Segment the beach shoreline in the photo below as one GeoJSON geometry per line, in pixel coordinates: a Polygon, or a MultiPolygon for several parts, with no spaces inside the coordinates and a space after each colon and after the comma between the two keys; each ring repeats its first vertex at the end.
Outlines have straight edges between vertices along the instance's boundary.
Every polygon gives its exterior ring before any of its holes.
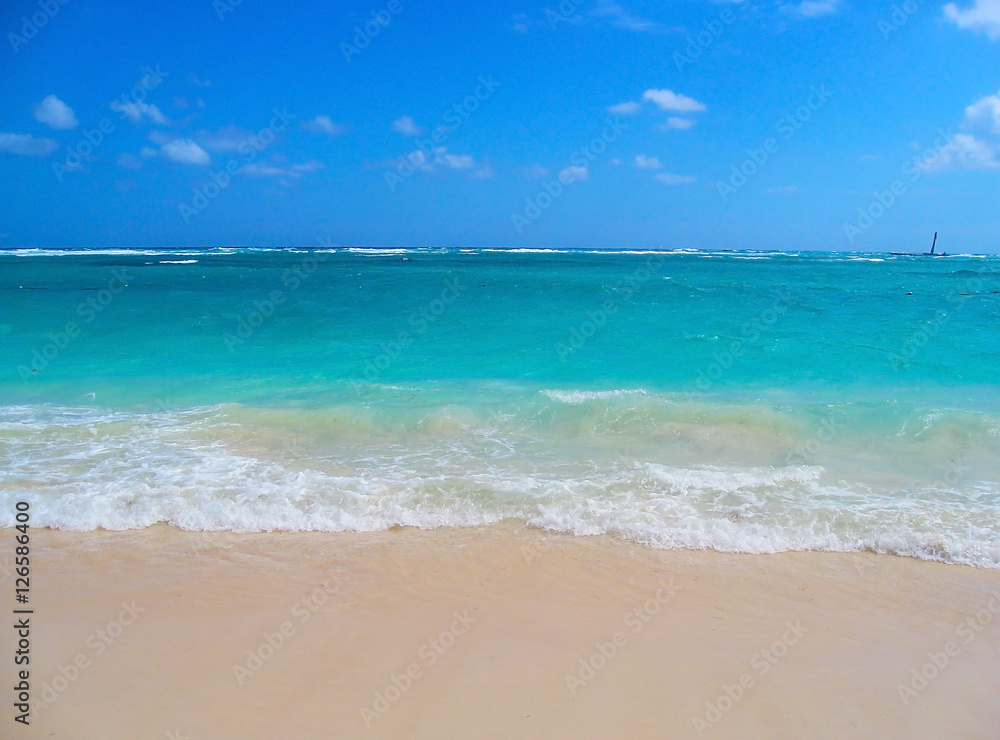
{"type": "MultiPolygon", "coordinates": [[[[656,550],[604,536],[572,537],[505,522],[491,527],[361,533],[188,533],[163,525],[125,532],[32,530],[32,726],[18,729],[24,737],[123,738],[408,737],[550,738],[755,737],[993,737],[1000,722],[1000,571],[867,553],[726,554],[712,551],[656,550]]],[[[0,530],[0,563],[13,562],[13,529],[0,530]]],[[[4,659],[0,680],[13,687],[14,663],[4,659]]]]}

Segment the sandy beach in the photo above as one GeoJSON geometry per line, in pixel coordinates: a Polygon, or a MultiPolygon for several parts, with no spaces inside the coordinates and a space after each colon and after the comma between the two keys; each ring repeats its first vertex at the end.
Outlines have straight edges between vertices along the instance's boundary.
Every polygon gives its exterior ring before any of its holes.
{"type": "Polygon", "coordinates": [[[7,1],[0,106],[0,666],[0,740],[1000,740],[1000,88],[1000,0],[868,3],[840,0],[500,3],[363,2],[203,0],[195,3],[7,1]]]}
{"type": "MultiPolygon", "coordinates": [[[[710,551],[654,550],[604,537],[577,538],[500,524],[487,529],[395,530],[368,534],[191,534],[163,526],[128,532],[33,531],[31,726],[17,731],[22,737],[89,738],[497,738],[994,738],[1000,723],[1000,572],[872,554],[793,553],[770,555],[729,555],[710,551]]],[[[0,558],[12,560],[12,530],[4,530],[0,558]]],[[[3,660],[2,680],[7,687],[14,681],[11,661],[3,660]]]]}

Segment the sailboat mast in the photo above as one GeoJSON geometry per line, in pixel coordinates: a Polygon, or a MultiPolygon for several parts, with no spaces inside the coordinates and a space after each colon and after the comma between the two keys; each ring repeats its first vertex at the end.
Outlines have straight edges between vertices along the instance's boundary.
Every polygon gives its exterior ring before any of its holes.
{"type": "Polygon", "coordinates": [[[934,253],[935,247],[938,234],[936,231],[933,238],[932,247],[930,253],[932,256],[934,253]]]}

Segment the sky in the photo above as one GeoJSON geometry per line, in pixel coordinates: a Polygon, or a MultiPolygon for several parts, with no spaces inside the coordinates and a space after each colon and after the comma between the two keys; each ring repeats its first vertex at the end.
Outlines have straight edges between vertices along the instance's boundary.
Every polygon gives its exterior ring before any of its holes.
{"type": "Polygon", "coordinates": [[[317,1],[189,0],[173,5],[86,0],[6,0],[0,17],[0,247],[351,245],[925,251],[937,231],[939,252],[1000,253],[1000,0],[865,2],[845,0],[680,1],[590,0],[446,3],[411,0],[317,1]]]}

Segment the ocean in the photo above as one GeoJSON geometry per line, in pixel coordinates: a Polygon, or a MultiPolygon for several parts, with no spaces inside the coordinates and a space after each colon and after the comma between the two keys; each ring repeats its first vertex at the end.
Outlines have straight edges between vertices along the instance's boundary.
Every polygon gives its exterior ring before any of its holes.
{"type": "Polygon", "coordinates": [[[0,525],[13,526],[15,500],[31,501],[33,526],[78,530],[143,528],[161,522],[190,531],[372,531],[396,527],[471,527],[508,520],[575,535],[607,534],[658,548],[705,548],[754,554],[794,550],[873,551],[994,568],[1000,565],[1000,257],[936,257],[802,252],[437,249],[189,249],[0,250],[0,525]]]}

